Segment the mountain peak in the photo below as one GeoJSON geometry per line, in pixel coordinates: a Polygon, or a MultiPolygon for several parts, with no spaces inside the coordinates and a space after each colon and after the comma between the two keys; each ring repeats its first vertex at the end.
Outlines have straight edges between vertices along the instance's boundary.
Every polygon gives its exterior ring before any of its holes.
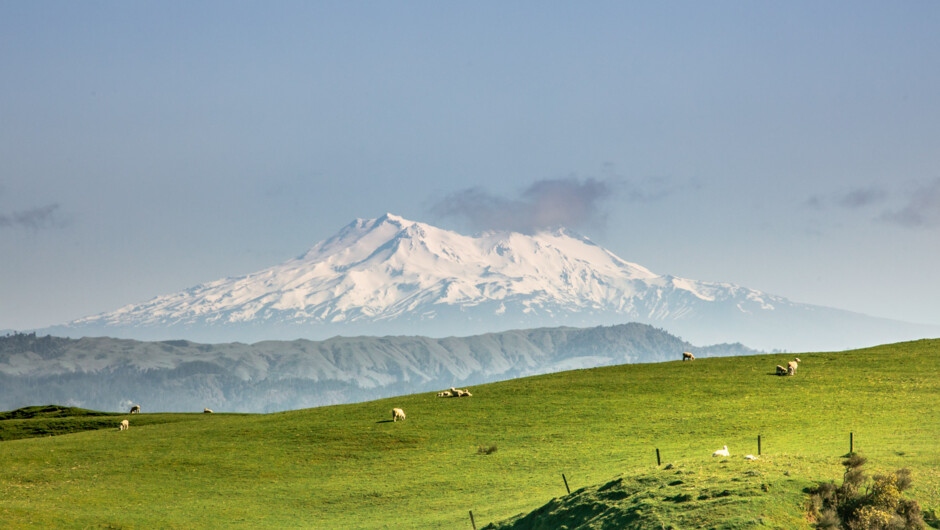
{"type": "Polygon", "coordinates": [[[367,220],[359,220],[363,222],[364,226],[375,227],[382,225],[392,225],[403,229],[419,223],[409,220],[397,215],[388,212],[378,218],[367,220]]]}

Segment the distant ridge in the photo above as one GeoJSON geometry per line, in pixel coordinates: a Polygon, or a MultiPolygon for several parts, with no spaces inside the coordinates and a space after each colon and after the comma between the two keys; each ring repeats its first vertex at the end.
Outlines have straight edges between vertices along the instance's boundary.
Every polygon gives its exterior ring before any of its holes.
{"type": "Polygon", "coordinates": [[[756,352],[738,344],[696,347],[659,329],[639,323],[609,327],[517,330],[469,337],[436,339],[418,336],[334,338],[323,341],[268,341],[251,344],[202,344],[181,340],[152,342],[107,338],[72,339],[21,333],[0,338],[0,410],[10,410],[37,404],[54,403],[106,411],[126,411],[133,404],[141,404],[146,411],[201,411],[204,406],[217,411],[268,412],[359,401],[516,378],[529,375],[617,364],[677,360],[685,350],[699,357],[752,354],[756,352]]]}
{"type": "Polygon", "coordinates": [[[393,335],[460,336],[512,329],[558,326],[588,327],[633,321],[654,324],[695,343],[739,342],[764,349],[816,350],[839,349],[940,335],[940,328],[874,318],[841,310],[796,303],[782,297],[727,283],[706,282],[657,274],[565,229],[535,233],[491,232],[468,236],[388,214],[376,219],[357,219],[301,256],[251,274],[211,282],[41,331],[69,337],[100,335],[152,340],[181,339],[218,342],[305,338],[320,339],[337,335],[393,335]]]}

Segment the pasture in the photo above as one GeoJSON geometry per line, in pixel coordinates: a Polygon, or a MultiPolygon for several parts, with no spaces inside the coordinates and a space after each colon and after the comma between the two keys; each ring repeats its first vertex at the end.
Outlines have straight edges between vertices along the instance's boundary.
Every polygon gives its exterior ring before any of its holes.
{"type": "MultiPolygon", "coordinates": [[[[114,414],[105,428],[0,442],[0,520],[13,527],[149,527],[470,528],[470,509],[478,527],[528,512],[566,495],[563,472],[573,493],[616,480],[659,476],[667,464],[710,483],[739,479],[747,490],[748,476],[768,485],[769,495],[735,496],[736,503],[656,503],[678,522],[696,505],[705,521],[736,521],[728,526],[807,527],[802,489],[817,480],[841,479],[840,456],[849,451],[849,433],[854,433],[855,450],[868,456],[870,473],[908,467],[915,473],[911,495],[926,509],[940,509],[940,377],[940,340],[924,340],[846,352],[798,353],[802,361],[795,377],[775,377],[774,368],[795,356],[788,354],[702,359],[655,364],[629,365],[566,372],[472,387],[473,398],[437,398],[433,392],[362,403],[260,415],[226,414],[114,414]],[[743,454],[757,452],[757,435],[762,436],[761,460],[745,463],[743,454]],[[731,458],[712,459],[712,452],[727,444],[731,458]],[[391,408],[402,407],[408,419],[392,422],[391,408]],[[121,419],[130,419],[128,431],[116,430],[121,419]],[[660,449],[662,464],[657,466],[655,449],[660,449]]],[[[0,440],[9,429],[22,420],[0,420],[0,440]]]]}

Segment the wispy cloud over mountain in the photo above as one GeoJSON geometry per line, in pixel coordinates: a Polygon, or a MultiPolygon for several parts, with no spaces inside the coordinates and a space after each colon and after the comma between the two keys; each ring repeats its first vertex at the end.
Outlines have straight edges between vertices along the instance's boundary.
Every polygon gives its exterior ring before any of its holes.
{"type": "Polygon", "coordinates": [[[606,215],[601,204],[613,193],[610,182],[590,178],[583,181],[572,177],[561,179],[547,179],[536,181],[514,198],[497,196],[478,187],[457,191],[436,202],[431,209],[432,213],[440,217],[455,217],[466,221],[474,230],[508,230],[531,234],[541,229],[563,226],[574,229],[591,228],[603,228],[606,223],[606,215]]]}

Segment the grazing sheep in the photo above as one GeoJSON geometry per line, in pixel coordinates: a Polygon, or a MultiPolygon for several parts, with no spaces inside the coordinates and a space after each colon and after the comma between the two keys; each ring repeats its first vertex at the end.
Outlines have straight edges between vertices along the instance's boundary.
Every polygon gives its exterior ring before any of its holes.
{"type": "Polygon", "coordinates": [[[465,389],[461,391],[461,393],[457,396],[460,397],[472,397],[472,395],[468,389],[465,389]]]}
{"type": "Polygon", "coordinates": [[[454,395],[449,391],[442,391],[437,394],[437,397],[451,397],[454,395]]]}
{"type": "Polygon", "coordinates": [[[125,419],[120,423],[119,428],[120,431],[127,430],[129,427],[129,420],[125,419]]]}
{"type": "Polygon", "coordinates": [[[776,375],[783,376],[783,375],[787,375],[787,369],[780,365],[776,365],[776,375]]]}
{"type": "Polygon", "coordinates": [[[133,405],[130,410],[130,414],[140,413],[140,406],[138,405],[133,405]]]}
{"type": "Polygon", "coordinates": [[[405,420],[406,416],[404,411],[402,409],[398,408],[393,408],[392,410],[393,422],[397,422],[399,419],[404,420],[405,420]]]}
{"type": "Polygon", "coordinates": [[[730,456],[728,449],[726,444],[722,449],[717,450],[713,453],[713,457],[719,456],[723,456],[727,457],[730,456]]]}
{"type": "Polygon", "coordinates": [[[689,352],[683,352],[682,355],[682,361],[690,360],[691,361],[695,360],[695,358],[693,354],[689,352]]]}
{"type": "Polygon", "coordinates": [[[799,362],[801,362],[799,358],[795,358],[795,360],[788,363],[788,366],[787,371],[788,375],[795,375],[798,365],[799,362]]]}
{"type": "Polygon", "coordinates": [[[751,454],[749,454],[744,457],[747,460],[757,460],[757,457],[751,454]]]}
{"type": "Polygon", "coordinates": [[[214,411],[208,408],[204,408],[204,413],[213,413],[214,411]]]}

